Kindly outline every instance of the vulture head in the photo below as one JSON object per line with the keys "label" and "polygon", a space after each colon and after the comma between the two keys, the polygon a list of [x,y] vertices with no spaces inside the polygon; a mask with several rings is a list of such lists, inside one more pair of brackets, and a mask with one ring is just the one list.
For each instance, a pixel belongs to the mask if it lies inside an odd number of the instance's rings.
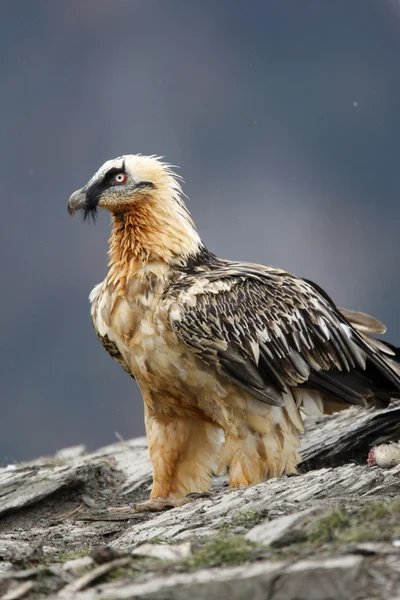
{"label": "vulture head", "polygon": [[192,220],[182,199],[183,194],[180,183],[180,178],[171,167],[156,156],[127,155],[106,162],[94,175],[86,185],[72,194],[68,203],[68,212],[73,217],[77,211],[82,211],[85,219],[90,218],[95,219],[98,208],[108,209],[112,216],[113,228],[111,253],[117,246],[120,250],[113,255],[135,256],[137,260],[143,262],[151,257],[157,260],[182,263],[190,256],[197,253],[201,243]]}
{"label": "vulture head", "polygon": [[181,196],[182,192],[179,182],[180,177],[172,171],[170,166],[163,162],[158,156],[127,155],[105,162],[89,181],[86,185],[72,194],[68,203],[68,212],[72,217],[79,210],[83,211],[84,220],[89,217],[95,218],[98,208],[104,208],[115,214],[120,214],[133,209],[140,202],[150,201],[155,204],[160,203],[182,205]]}

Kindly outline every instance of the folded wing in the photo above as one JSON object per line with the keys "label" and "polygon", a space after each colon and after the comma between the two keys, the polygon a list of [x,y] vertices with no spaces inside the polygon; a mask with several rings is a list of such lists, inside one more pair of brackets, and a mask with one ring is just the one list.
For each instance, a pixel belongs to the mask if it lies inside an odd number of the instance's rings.
{"label": "folded wing", "polygon": [[385,402],[400,392],[400,372],[398,363],[389,356],[392,352],[383,343],[369,339],[365,332],[380,332],[384,327],[380,322],[363,314],[336,308],[328,296],[312,283],[275,269],[244,263],[222,263],[219,268],[187,277],[173,288],[175,301],[170,310],[170,323],[181,342],[221,375],[235,383],[260,401],[274,405],[283,405],[283,395],[290,388],[316,389],[345,402],[362,405],[373,399]]}

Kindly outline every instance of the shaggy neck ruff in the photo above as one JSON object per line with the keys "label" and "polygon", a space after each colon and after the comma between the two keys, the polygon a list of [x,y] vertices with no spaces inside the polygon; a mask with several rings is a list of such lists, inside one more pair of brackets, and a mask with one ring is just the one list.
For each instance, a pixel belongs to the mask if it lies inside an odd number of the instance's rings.
{"label": "shaggy neck ruff", "polygon": [[161,278],[167,278],[168,273],[174,265],[184,265],[188,259],[199,251],[201,241],[187,212],[183,205],[166,202],[162,204],[151,199],[147,198],[136,202],[130,209],[121,212],[112,214],[112,231],[109,243],[109,281],[123,286],[133,277],[150,270]]}

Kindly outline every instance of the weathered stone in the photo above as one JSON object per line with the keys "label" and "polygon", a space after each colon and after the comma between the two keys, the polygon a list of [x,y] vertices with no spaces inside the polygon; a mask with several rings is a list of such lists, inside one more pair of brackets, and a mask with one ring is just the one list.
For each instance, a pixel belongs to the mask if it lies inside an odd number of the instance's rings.
{"label": "weathered stone", "polygon": [[275,583],[271,600],[353,600],[356,596],[357,590],[363,587],[361,566],[362,562],[361,557],[353,556],[341,556],[341,557],[322,560],[301,561],[285,569]]}
{"label": "weathered stone", "polygon": [[96,506],[96,502],[93,498],[86,494],[83,494],[81,497],[82,503],[91,508],[95,507]]}
{"label": "weathered stone", "polygon": [[344,556],[337,559],[314,561],[302,561],[293,566],[282,562],[263,562],[237,567],[204,570],[192,573],[153,578],[147,582],[128,584],[123,586],[113,585],[105,585],[75,596],[75,600],[158,600],[186,600],[190,597],[196,600],[266,600],[339,600],[353,600],[360,581],[360,572],[363,558],[355,556]]}
{"label": "weathered stone", "polygon": [[89,569],[94,566],[94,561],[92,557],[88,556],[84,556],[78,558],[67,561],[63,564],[63,570],[68,572],[75,576],[81,575],[81,574]]}
{"label": "weathered stone", "polygon": [[62,588],[58,594],[58,598],[70,599],[72,600],[77,597],[77,593],[90,585],[98,579],[116,569],[126,566],[129,562],[129,558],[125,557],[123,558],[119,558],[99,566],[75,580],[71,583]]}
{"label": "weathered stone", "polygon": [[64,448],[56,452],[55,457],[58,459],[66,461],[72,460],[80,457],[84,455],[86,451],[86,446],[83,444]]}
{"label": "weathered stone", "polygon": [[3,574],[7,574],[14,569],[13,563],[5,561],[3,562],[4,561],[0,562],[0,578],[1,578]]}
{"label": "weathered stone", "polygon": [[280,563],[263,562],[245,566],[217,569],[209,569],[187,574],[176,574],[160,577],[153,577],[147,581],[140,583],[133,583],[122,586],[108,584],[75,596],[73,600],[137,600],[145,599],[150,600],[186,600],[191,597],[196,600],[255,600],[263,600],[270,597],[274,582],[286,564]]}
{"label": "weathered stone", "polygon": [[245,537],[249,540],[267,546],[279,545],[283,543],[288,543],[288,537],[290,534],[290,541],[299,541],[299,536],[300,530],[295,526],[303,521],[310,513],[315,512],[314,509],[308,509],[289,515],[280,517],[274,520],[261,523],[250,530]]}
{"label": "weathered stone", "polygon": [[5,594],[1,596],[1,600],[18,600],[24,597],[33,589],[34,585],[33,581],[28,581],[11,587]]}
{"label": "weathered stone", "polygon": [[79,487],[94,478],[110,479],[111,484],[113,471],[119,470],[123,475],[123,480],[120,484],[120,494],[123,496],[151,481],[151,464],[149,459],[147,446],[142,438],[121,444],[114,444],[94,453],[70,461],[60,466],[58,459],[37,464],[28,464],[12,471],[0,468],[0,515],[29,506],[46,498],[53,494],[66,488]]}
{"label": "weathered stone", "polygon": [[[350,410],[347,414],[324,418],[308,427],[303,440],[304,467],[320,464],[322,468],[292,477],[276,478],[252,487],[227,491],[227,478],[214,478],[212,496],[163,513],[141,514],[127,508],[121,521],[108,506],[127,506],[147,498],[151,481],[151,466],[145,439],[121,442],[87,455],[60,459],[43,459],[9,470],[0,468],[0,557],[5,567],[0,570],[0,597],[15,592],[22,583],[30,582],[27,599],[39,597],[90,600],[145,598],[163,600],[188,598],[240,600],[246,598],[261,600],[372,598],[393,599],[400,582],[396,528],[387,527],[382,537],[376,527],[370,540],[361,530],[360,543],[330,545],[330,532],[315,548],[307,536],[314,518],[309,510],[331,517],[349,507],[352,513],[376,501],[384,509],[386,500],[395,498],[400,493],[400,466],[387,470],[368,466],[363,451],[379,441],[373,437],[376,424],[379,436],[383,435],[383,423],[388,424],[391,436],[400,425],[395,407],[381,411]],[[69,551],[89,554],[89,558],[76,559],[62,568],[62,562]],[[361,465],[351,462],[353,444],[362,460]],[[230,549],[215,558],[215,548],[220,548],[220,542]],[[141,555],[156,557],[165,563],[140,559]],[[288,558],[287,562],[269,561],[275,555]],[[257,542],[256,548],[242,539],[242,535]],[[222,564],[227,566],[209,569],[204,566]],[[392,500],[391,511],[397,511],[396,502]],[[307,544],[292,544],[306,538]],[[111,572],[113,581],[104,582]],[[237,552],[245,544],[244,554]],[[389,521],[395,523],[391,512]]]}
{"label": "weathered stone", "polygon": [[43,556],[42,545],[23,542],[17,539],[12,539],[5,537],[0,538],[0,559],[8,561],[14,564],[18,564],[34,560],[40,560]]}
{"label": "weathered stone", "polygon": [[105,546],[97,546],[93,547],[90,553],[91,558],[98,564],[103,564],[111,561],[119,557],[119,553],[116,549],[111,547],[109,545]]}
{"label": "weathered stone", "polygon": [[394,544],[387,543],[381,542],[365,542],[353,545],[349,547],[348,551],[355,554],[359,554],[367,556],[373,555],[399,554],[399,548],[396,548]]}
{"label": "weathered stone", "polygon": [[143,544],[139,546],[132,551],[132,555],[137,556],[145,556],[167,561],[176,561],[183,560],[191,555],[191,546],[190,542],[173,545],[165,544]]}
{"label": "weathered stone", "polygon": [[297,511],[299,507],[312,508],[321,506],[321,498],[326,503],[326,499],[358,499],[368,496],[373,497],[386,494],[388,489],[392,493],[400,493],[400,478],[395,468],[390,471],[391,476],[384,478],[380,470],[361,465],[350,464],[334,469],[322,469],[306,473],[297,477],[275,479],[249,488],[235,490],[225,493],[218,494],[207,500],[197,500],[190,504],[156,515],[152,519],[138,523],[134,521],[113,544],[117,548],[124,549],[149,541],[155,536],[171,540],[187,540],[189,531],[191,537],[200,537],[205,530],[234,522],[236,518],[250,509],[256,513],[260,512],[267,513],[271,510],[281,510],[285,503],[289,512]]}
{"label": "weathered stone", "polygon": [[51,467],[47,466],[39,467],[21,467],[14,472],[10,472],[0,469],[0,486],[1,490],[0,503],[0,515],[18,509],[28,506],[43,499],[65,487],[72,486],[82,485],[90,476],[98,471],[100,467],[87,464],[80,464],[73,466],[59,466]]}

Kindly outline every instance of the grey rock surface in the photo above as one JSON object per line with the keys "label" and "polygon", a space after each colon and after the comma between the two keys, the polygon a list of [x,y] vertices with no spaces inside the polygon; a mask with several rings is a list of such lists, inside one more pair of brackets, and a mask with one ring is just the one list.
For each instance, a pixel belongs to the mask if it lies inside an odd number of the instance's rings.
{"label": "grey rock surface", "polygon": [[256,526],[248,531],[245,537],[247,540],[268,546],[282,544],[288,540],[288,535],[291,539],[299,533],[301,533],[300,525],[306,516],[316,512],[315,509],[311,508],[288,515],[277,518],[269,521],[265,521]]}
{"label": "grey rock surface", "polygon": [[[151,467],[145,438],[117,443],[89,454],[81,446],[21,465],[0,469],[0,598],[106,600],[123,598],[235,600],[253,598],[262,600],[376,598],[387,600],[394,599],[400,584],[400,549],[396,543],[400,538],[400,501],[400,466],[385,470],[367,465],[366,460],[372,446],[399,438],[399,407],[395,405],[388,409],[376,411],[351,409],[341,414],[308,422],[303,439],[303,460],[299,475],[272,480],[247,488],[228,490],[226,478],[215,478],[211,496],[162,513],[135,513],[128,505],[147,499],[151,483]],[[108,511],[110,506],[126,507],[120,512]]]}
{"label": "grey rock surface", "polygon": [[190,597],[200,600],[216,600],[227,597],[231,600],[318,600],[350,600],[356,594],[362,565],[362,558],[354,556],[344,556],[335,559],[301,561],[294,565],[282,562],[262,562],[247,566],[202,570],[189,575],[181,574],[153,579],[147,582],[134,584],[118,589],[109,585],[77,595],[75,600],[142,600],[158,600],[170,598],[176,600],[186,600]]}

